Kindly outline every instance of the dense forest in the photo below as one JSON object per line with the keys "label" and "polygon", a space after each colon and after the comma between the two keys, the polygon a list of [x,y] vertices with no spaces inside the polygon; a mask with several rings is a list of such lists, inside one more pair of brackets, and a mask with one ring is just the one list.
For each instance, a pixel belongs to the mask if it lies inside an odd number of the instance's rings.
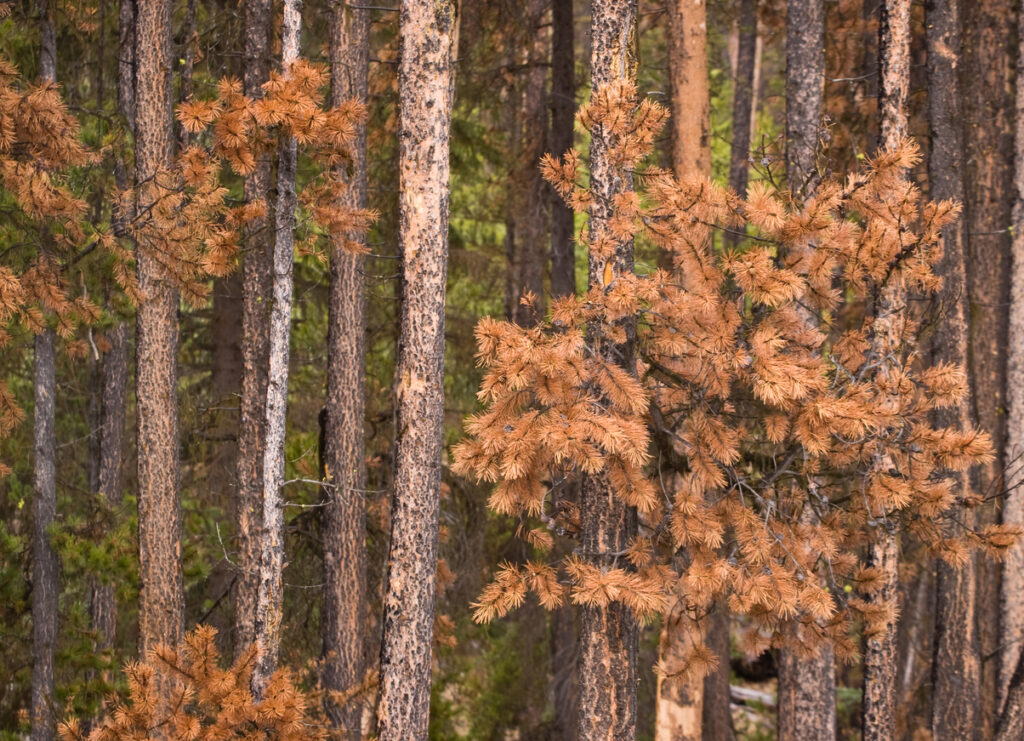
{"label": "dense forest", "polygon": [[659,741],[1024,740],[1024,250],[1024,10],[1011,0],[148,0],[0,0],[0,740],[287,739]]}

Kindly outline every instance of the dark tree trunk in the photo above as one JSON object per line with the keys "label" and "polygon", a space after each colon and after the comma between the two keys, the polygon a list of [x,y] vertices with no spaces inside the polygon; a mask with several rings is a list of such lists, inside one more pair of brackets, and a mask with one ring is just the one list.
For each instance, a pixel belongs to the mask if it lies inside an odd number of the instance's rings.
{"label": "dark tree trunk", "polygon": [[[552,66],[550,151],[558,157],[573,146],[575,103],[574,48],[574,21],[573,0],[552,0],[552,38],[551,61]],[[548,200],[551,211],[551,295],[556,298],[575,294],[575,264],[574,213],[552,187],[548,187]]]}
{"label": "dark tree trunk", "polygon": [[[937,565],[937,575],[933,673],[932,734],[934,739],[969,739],[975,735],[979,702],[981,664],[975,626],[976,574],[973,553],[966,568],[954,568],[940,560]],[[932,200],[964,201],[962,154],[960,93],[956,70],[961,49],[959,0],[930,0],[926,6],[929,114],[931,141],[928,169]],[[941,341],[934,343],[934,362],[945,362],[964,367],[968,364],[967,304],[964,247],[964,221],[960,220],[947,228],[943,236],[943,258],[936,271],[944,280],[938,297],[938,316],[943,325]],[[935,412],[937,427],[969,428],[970,422],[969,399],[955,407]],[[974,519],[970,511],[963,513],[967,525]],[[957,484],[962,495],[965,482],[962,477]]]}
{"label": "dark tree trunk", "polygon": [[749,170],[749,156],[753,119],[753,91],[757,44],[757,0],[741,0],[740,5],[736,70],[734,82],[734,90],[729,177],[729,187],[742,197],[746,194]]}
{"label": "dark tree trunk", "polygon": [[[121,322],[108,333],[110,348],[103,357],[99,375],[100,399],[98,442],[98,478],[95,493],[112,511],[122,502],[122,466],[127,405],[130,341],[128,325]],[[107,651],[114,647],[117,619],[117,603],[115,597],[115,585],[98,581],[93,584],[90,603],[92,622],[98,636],[97,651]]]}
{"label": "dark tree trunk", "polygon": [[[970,360],[969,377],[974,423],[991,434],[997,457],[990,466],[976,467],[971,477],[972,488],[984,496],[995,496],[1004,489],[1003,472],[1010,466],[1006,459],[1008,310],[1011,267],[1011,236],[1007,227],[1012,223],[1014,146],[1012,125],[1014,113],[1013,95],[1015,4],[997,0],[983,0],[963,5],[963,52],[960,66],[963,120],[967,284]],[[1000,603],[999,568],[988,559],[978,559],[977,605],[987,607],[976,614],[980,653],[995,658],[982,663],[978,732],[983,739],[992,736],[998,700],[1003,694],[997,684],[997,677],[1004,686],[1015,668],[1020,636],[1000,635],[999,611],[988,607]],[[982,528],[999,520],[999,499],[976,510],[977,525]]]}
{"label": "dark tree trunk", "polygon": [[427,738],[431,657],[435,601],[444,409],[443,376],[449,197],[449,150],[453,84],[452,52],[456,31],[455,4],[449,0],[402,0],[400,13],[401,43],[399,74],[399,242],[403,257],[399,343],[395,369],[396,431],[392,525],[385,592],[377,730],[381,741],[412,741]]}
{"label": "dark tree trunk", "polygon": [[[33,633],[31,695],[31,741],[53,741],[59,709],[55,705],[54,690],[55,653],[57,634],[59,583],[59,561],[50,541],[50,529],[56,518],[56,459],[55,400],[56,390],[55,331],[49,327],[36,335],[34,343],[34,480],[32,558],[32,619]],[[39,74],[43,82],[56,84],[56,36],[52,7],[48,0],[40,0],[38,8],[40,20]],[[45,231],[39,248],[42,256],[47,252]]]}
{"label": "dark tree trunk", "polygon": [[[242,284],[242,331],[241,348],[243,369],[240,408],[237,473],[237,500],[235,505],[238,571],[235,592],[234,649],[236,657],[255,642],[255,617],[258,587],[259,542],[262,525],[262,455],[265,443],[265,421],[269,336],[269,301],[272,273],[271,250],[273,233],[270,218],[263,218],[246,228]],[[245,4],[245,61],[243,87],[246,95],[255,98],[262,97],[262,85],[269,77],[272,19],[272,0],[248,0]],[[268,156],[258,157],[256,166],[244,183],[244,195],[247,202],[263,202],[266,214],[271,212],[269,193],[271,166]]]}
{"label": "dark tree trunk", "polygon": [[[825,74],[825,13],[823,0],[789,0],[787,8],[786,75],[786,173],[788,185],[794,192],[809,195],[815,190],[818,182],[816,159],[822,119],[822,105]],[[778,652],[778,736],[781,741],[833,741],[836,731],[834,654],[830,647],[824,646],[813,657],[799,658],[786,648]],[[812,510],[805,510],[805,515],[813,516]]]}
{"label": "dark tree trunk", "polygon": [[[177,396],[178,290],[148,245],[139,244],[137,261],[139,287],[143,297],[137,312],[137,425],[139,536],[140,558],[139,644],[142,655],[159,643],[176,644],[183,635],[184,603],[181,552],[181,505],[179,495],[179,453]],[[144,211],[157,196],[156,172],[170,165],[174,147],[170,0],[138,0],[136,22],[136,128],[135,179],[140,187],[138,211]]]}
{"label": "dark tree trunk", "polygon": [[[364,242],[360,235],[338,234],[331,255],[326,406],[325,411],[325,507],[321,510],[324,557],[324,602],[322,624],[324,689],[343,691],[361,682],[366,664],[366,643],[364,636],[367,587],[366,520],[365,500],[366,478],[365,453],[365,359],[366,311],[363,272],[364,258],[343,249],[343,241]],[[330,13],[331,104],[336,106],[349,99],[366,102],[368,82],[370,10],[351,9],[338,2]],[[351,176],[347,178],[346,206],[366,208],[366,126],[359,125],[353,147]],[[349,738],[360,739],[361,706],[353,701],[343,708],[328,702],[327,709],[331,723]]]}
{"label": "dark tree trunk", "polygon": [[[633,614],[623,603],[615,601],[604,607],[585,606],[579,609],[579,712],[576,731],[581,739],[609,739],[627,741],[636,737],[638,628]],[[594,92],[634,73],[637,6],[633,0],[594,0],[591,5],[591,81]],[[608,482],[601,476],[586,476],[582,481],[580,550],[598,565],[607,567],[613,559],[608,554],[625,549],[637,533],[637,513],[612,495]],[[596,241],[609,229],[612,195],[618,189],[632,188],[631,182],[620,182],[605,143],[595,136],[591,148],[591,189],[595,197],[589,214],[588,237]],[[626,326],[627,340],[622,346],[602,337],[596,327],[589,332],[589,341],[605,359],[631,369],[636,325]],[[633,272],[634,259],[632,242],[626,242],[607,262],[590,257],[589,266],[589,285],[602,284],[604,272],[609,266],[613,276]]]}
{"label": "dark tree trunk", "polygon": [[732,720],[730,688],[730,617],[727,605],[720,602],[715,609],[708,617],[706,643],[719,659],[718,668],[704,678],[704,694],[702,708],[702,736],[705,741],[733,741],[735,734]]}
{"label": "dark tree trunk", "polygon": [[[515,66],[523,68],[510,96],[513,164],[507,183],[508,264],[506,296],[506,312],[510,319],[523,326],[534,325],[544,314],[544,231],[545,191],[549,189],[540,174],[539,162],[545,148],[547,108],[546,101],[546,51],[544,22],[545,0],[524,0],[522,6],[525,31],[522,44],[525,48],[523,52],[516,49]],[[526,293],[532,294],[536,302],[532,308],[520,301]]]}
{"label": "dark tree trunk", "polygon": [[787,181],[791,190],[796,193],[812,189],[817,178],[816,158],[821,126],[823,90],[825,74],[824,42],[825,12],[823,0],[788,0],[786,28],[786,163]]}

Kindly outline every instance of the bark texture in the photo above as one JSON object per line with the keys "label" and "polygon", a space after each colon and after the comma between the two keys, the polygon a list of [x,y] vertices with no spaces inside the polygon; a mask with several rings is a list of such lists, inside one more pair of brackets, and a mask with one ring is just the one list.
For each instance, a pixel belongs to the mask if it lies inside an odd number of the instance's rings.
{"label": "bark texture", "polygon": [[825,74],[824,39],[825,13],[823,0],[788,0],[786,27],[786,172],[790,189],[796,193],[812,188],[817,178],[816,157],[821,125],[823,90]]}
{"label": "bark texture", "polygon": [[[965,568],[954,568],[940,560],[937,565],[937,573],[933,673],[932,734],[934,739],[970,739],[976,731],[981,665],[975,624],[976,574],[973,553]],[[956,71],[961,47],[959,0],[930,0],[926,6],[926,34],[928,69],[930,145],[928,168],[932,199],[964,202],[960,94]],[[933,360],[966,367],[968,363],[968,336],[964,222],[960,220],[945,229],[943,237],[943,258],[936,271],[944,280],[938,298],[938,316],[943,326],[941,341],[934,343]],[[937,426],[964,429],[970,426],[969,400],[965,399],[960,405],[935,413]],[[973,512],[963,513],[966,526],[973,523]],[[965,482],[962,476],[958,483],[962,495]]]}
{"label": "bark texture", "polygon": [[[50,530],[56,518],[56,449],[55,404],[56,386],[55,331],[48,327],[34,337],[34,404],[33,416],[34,448],[32,562],[32,622],[31,741],[52,741],[55,735],[56,721],[59,710],[55,705],[54,682],[55,654],[58,624],[59,560],[50,542]],[[56,84],[56,34],[52,7],[48,0],[40,0],[38,7],[40,22],[39,71],[41,82]],[[43,232],[40,253],[45,256],[47,235]]]}
{"label": "bark texture", "polygon": [[402,0],[400,13],[401,45],[399,73],[399,236],[403,267],[398,354],[395,373],[396,432],[392,529],[389,547],[387,585],[385,589],[377,731],[381,741],[408,741],[427,738],[432,637],[435,602],[442,450],[444,337],[449,205],[449,152],[453,81],[452,49],[456,31],[455,3],[450,0]]}
{"label": "bark texture", "polygon": [[[547,127],[546,82],[546,31],[543,18],[547,4],[546,0],[524,0],[522,50],[515,48],[514,66],[522,69],[510,96],[511,145],[513,168],[507,183],[507,201],[506,236],[508,263],[506,286],[506,312],[509,318],[523,326],[533,325],[544,313],[544,263],[545,191],[549,189],[540,174],[539,161],[544,153]],[[532,308],[520,301],[528,291],[537,301]]]}
{"label": "bark texture", "polygon": [[[265,439],[263,454],[263,476],[259,568],[255,624],[257,658],[252,678],[253,693],[259,698],[277,666],[283,609],[284,526],[282,491],[285,473],[285,446],[293,280],[293,268],[296,192],[297,141],[282,133],[279,143],[276,188],[273,261],[272,295],[269,322]],[[299,55],[302,0],[285,0],[282,27],[282,71],[286,76]]]}
{"label": "bark texture", "polygon": [[118,112],[125,118],[130,130],[134,133],[135,127],[135,28],[136,0],[119,0],[118,37],[118,69],[117,100]]}
{"label": "bark texture", "polygon": [[[269,219],[264,218],[246,228],[242,279],[242,330],[241,347],[243,371],[240,411],[237,467],[237,498],[235,506],[238,571],[235,588],[234,646],[236,658],[255,641],[255,617],[258,587],[259,537],[262,524],[262,453],[264,449],[269,335],[269,311],[272,280],[272,235]],[[261,98],[263,84],[269,77],[272,19],[272,0],[248,0],[245,4],[245,61],[243,84],[245,95]],[[270,214],[269,190],[271,166],[267,156],[259,157],[253,171],[244,181],[244,195],[247,202],[262,201]]]}
{"label": "bark texture", "polygon": [[668,60],[671,106],[672,163],[677,176],[710,171],[710,104],[707,65],[707,33],[706,0],[668,0]]}
{"label": "bark texture", "polygon": [[[1003,505],[1003,521],[1008,524],[1024,525],[1024,475],[1020,465],[1024,458],[1024,72],[1024,13],[1019,13],[1018,29],[1020,45],[1018,49],[1015,111],[1014,168],[1015,197],[1012,214],[1013,236],[1007,359],[1007,386],[1008,408],[1005,453],[1005,459],[1008,465],[1007,495]],[[1001,639],[1003,650],[999,685],[1001,698],[1007,696],[1007,707],[1003,722],[1004,729],[1012,707],[1016,703],[1017,734],[1024,737],[1024,689],[1012,684],[1024,681],[1024,668],[1021,664],[1021,642],[1024,638],[1024,545],[1018,543],[1011,551],[1003,567],[1001,598]],[[1017,669],[1010,676],[1008,670],[1015,665]]]}
{"label": "bark texture", "polygon": [[[140,572],[139,637],[140,654],[160,643],[176,644],[183,635],[184,603],[181,551],[181,507],[179,495],[179,455],[177,393],[178,290],[147,245],[139,245],[137,264],[139,287],[144,297],[137,310],[136,374]],[[140,184],[138,211],[144,211],[156,196],[156,173],[170,164],[173,151],[173,123],[172,112],[170,0],[138,0],[136,7],[136,182]]]}
{"label": "bark texture", "polygon": [[[872,599],[893,604],[892,618],[878,631],[865,635],[864,658],[863,728],[865,740],[893,738],[896,703],[896,670],[897,666],[896,629],[899,549],[896,535],[884,529],[884,524],[877,533],[877,539],[869,548],[867,565],[882,570],[885,584]],[[907,108],[910,73],[910,0],[884,0],[880,8],[879,36],[880,84],[879,100],[881,143],[883,147],[892,148],[908,135]],[[906,295],[899,285],[891,284],[883,287],[876,301],[873,328],[872,351],[875,357],[886,358],[902,333],[902,327],[905,320]],[[889,373],[887,364],[881,363],[878,373]]]}
{"label": "bark texture", "polygon": [[[558,157],[573,146],[575,106],[574,41],[574,17],[573,0],[552,0],[552,38],[551,57],[552,75],[550,101],[551,105],[550,152]],[[549,186],[548,194],[551,211],[551,269],[550,288],[552,297],[575,295],[575,266],[574,214],[553,188]]]}
{"label": "bark texture", "polygon": [[[118,507],[122,500],[122,464],[125,433],[130,343],[128,325],[123,323],[116,326],[108,335],[110,348],[103,357],[100,373],[101,394],[99,415],[98,478],[95,494],[103,500],[104,505],[112,509]],[[96,646],[98,651],[106,651],[114,646],[117,618],[117,607],[114,584],[96,581],[93,585],[90,601],[92,624],[98,635]]]}
{"label": "bark texture", "polygon": [[757,0],[740,0],[736,65],[733,90],[732,138],[730,154],[729,187],[742,197],[746,194],[749,172],[749,157],[753,120],[754,77],[757,52]]}
{"label": "bark texture", "polygon": [[[621,741],[636,738],[636,710],[638,628],[631,611],[620,602],[611,602],[607,607],[580,607],[579,694],[578,736],[583,739]],[[591,81],[595,92],[616,80],[634,78],[636,61],[634,48],[638,8],[633,0],[594,0],[591,5]],[[596,564],[607,567],[614,560],[610,554],[626,548],[638,529],[636,511],[615,498],[607,481],[602,476],[586,476],[581,485],[581,551]],[[591,189],[595,197],[589,215],[588,233],[591,240],[598,239],[609,228],[610,202],[617,189],[632,189],[632,182],[620,180],[607,155],[607,146],[596,136],[591,147]],[[627,320],[625,344],[618,345],[601,336],[596,326],[588,333],[590,343],[607,361],[620,363],[631,371],[636,327]],[[600,284],[609,265],[613,276],[632,272],[634,263],[632,242],[621,245],[608,264],[591,256],[589,264],[589,284]]]}
{"label": "bark texture", "polygon": [[791,651],[780,651],[778,655],[778,741],[833,741],[836,737],[835,676],[834,656],[831,649],[823,647],[819,654],[810,658],[799,658]]}
{"label": "bark texture", "polygon": [[[702,741],[703,693],[703,678],[688,678],[658,675],[655,715],[655,740],[660,741]],[[659,664],[671,671],[676,667],[685,667],[693,644],[704,640],[700,626],[687,612],[681,596],[676,600],[674,608],[663,618],[658,650]]]}
{"label": "bark texture", "polygon": [[[787,7],[786,71],[786,178],[794,192],[810,195],[816,189],[818,181],[816,158],[822,119],[822,107],[825,70],[824,45],[824,3],[820,0],[789,0]],[[835,682],[834,654],[830,647],[825,646],[813,656],[799,659],[791,650],[781,649],[778,654],[778,738],[782,741],[794,741],[799,738],[815,741],[833,740],[836,732]],[[813,510],[805,509],[804,516],[814,517]]]}
{"label": "bark texture", "polygon": [[[327,690],[344,691],[361,681],[366,663],[364,633],[367,588],[366,519],[365,503],[366,473],[364,440],[366,320],[363,256],[342,249],[344,241],[362,243],[362,235],[336,234],[331,255],[324,463],[326,505],[321,509],[324,556],[324,599],[322,623],[323,683]],[[338,1],[331,9],[330,28],[331,105],[336,106],[349,99],[367,101],[369,50],[370,10],[348,8]],[[366,208],[366,125],[358,125],[345,201],[348,207]],[[329,702],[328,717],[344,738],[361,739],[361,705],[355,702],[340,708]]]}
{"label": "bark texture", "polygon": [[[975,467],[970,480],[972,488],[982,496],[995,496],[1004,490],[1003,471],[1011,467],[1006,456],[1008,314],[1012,240],[1008,228],[1012,222],[1013,194],[1013,78],[1015,5],[997,0],[984,0],[963,5],[963,57],[960,65],[963,111],[967,287],[969,299],[969,377],[974,423],[991,434],[997,459],[989,466]],[[1007,615],[1007,605],[1021,605],[1021,594],[1004,589],[1004,610],[980,609],[976,616],[981,655],[994,657],[982,664],[978,733],[983,737],[991,737],[1002,689],[1013,672],[1021,646],[1007,633],[1000,635],[1000,614]],[[977,604],[994,606],[1000,602],[999,568],[985,559],[978,559]],[[999,516],[997,500],[976,510],[977,525],[983,527],[996,521]]]}

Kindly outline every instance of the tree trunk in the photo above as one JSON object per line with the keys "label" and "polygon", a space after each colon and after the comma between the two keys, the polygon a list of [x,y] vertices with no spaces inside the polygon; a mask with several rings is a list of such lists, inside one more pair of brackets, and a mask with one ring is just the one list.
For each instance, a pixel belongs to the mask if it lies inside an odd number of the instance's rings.
{"label": "tree trunk", "polygon": [[[757,45],[757,0],[741,0],[739,13],[736,67],[733,90],[732,140],[730,154],[729,187],[742,197],[746,194],[749,171],[749,158],[753,120],[754,79]],[[733,245],[738,240],[731,239]]]}
{"label": "tree trunk", "polygon": [[[906,107],[909,87],[910,28],[910,0],[884,0],[880,9],[879,41],[880,87],[879,100],[881,141],[882,147],[893,148],[908,134]],[[893,738],[896,698],[896,626],[894,617],[879,631],[865,636],[863,722],[865,741]],[[872,346],[873,356],[886,358],[902,333],[900,328],[905,310],[906,296],[898,286],[886,285],[876,302]],[[882,570],[885,585],[870,599],[894,604],[897,600],[899,551],[896,535],[879,529],[876,542],[869,546],[867,565]],[[878,372],[888,373],[887,365],[883,363]]]}
{"label": "tree trunk", "polygon": [[821,127],[823,90],[825,74],[824,44],[825,14],[823,0],[788,0],[786,28],[786,163],[787,181],[793,193],[801,193],[813,189],[817,178],[816,157]]}
{"label": "tree trunk", "polygon": [[[512,167],[507,182],[507,249],[509,260],[506,291],[506,313],[510,319],[523,326],[533,325],[544,313],[543,254],[545,191],[548,187],[540,174],[539,161],[544,152],[546,132],[546,85],[544,12],[547,0],[524,0],[522,23],[526,29],[523,38],[525,53],[516,48],[513,64],[523,70],[512,89],[510,104]],[[533,307],[523,304],[521,300],[527,292],[536,299]]]}
{"label": "tree trunk", "polygon": [[[183,577],[181,554],[181,505],[179,495],[179,455],[177,398],[178,290],[147,244],[139,244],[137,261],[139,287],[143,297],[137,311],[137,419],[139,538],[140,557],[139,644],[141,655],[161,643],[176,644],[183,636],[184,610]],[[137,0],[136,23],[136,181],[140,186],[138,211],[145,211],[158,195],[159,184],[153,179],[158,171],[171,165],[174,138],[172,113],[171,54],[171,0]]]}
{"label": "tree trunk", "polygon": [[[1024,13],[1019,13],[1018,23],[1019,43],[1017,62],[1014,170],[1015,197],[1012,215],[1012,266],[1009,317],[1009,340],[1007,352],[1007,380],[1008,411],[1006,430],[1005,459],[1008,471],[1007,495],[1003,505],[1003,522],[1024,527],[1024,470],[1020,467],[1024,459]],[[1000,667],[999,698],[1007,698],[1001,730],[1004,734],[1011,715],[1011,706],[1016,706],[1016,735],[1004,738],[1016,738],[1024,735],[1024,665],[1022,658],[1021,643],[1024,639],[1024,545],[1018,543],[1011,550],[1002,570],[1001,619],[1002,662]],[[1016,664],[1012,677],[1007,678],[1008,669]]]}
{"label": "tree trunk", "polygon": [[[279,141],[276,189],[272,294],[269,322],[268,361],[265,432],[266,436],[263,454],[262,523],[255,625],[257,659],[252,678],[254,696],[260,697],[277,665],[283,609],[284,526],[282,491],[285,473],[285,446],[293,282],[293,268],[296,192],[297,141],[283,132]],[[298,59],[301,27],[301,0],[285,0],[282,29],[282,73],[288,76],[292,64]]]}
{"label": "tree trunk", "polygon": [[710,173],[711,166],[710,147],[710,104],[707,65],[707,33],[706,0],[668,0],[668,61],[671,107],[672,160],[674,172],[681,177],[695,172]]}
{"label": "tree trunk", "polygon": [[[111,510],[118,507],[122,500],[122,466],[127,400],[130,342],[128,324],[120,323],[107,334],[111,347],[103,357],[100,372],[100,393],[98,461],[98,480],[95,492]],[[116,634],[117,608],[114,584],[94,581],[90,600],[92,624],[98,636],[96,647],[99,653],[113,648]]]}
{"label": "tree trunk", "polygon": [[[970,359],[969,380],[975,425],[991,434],[997,457],[991,465],[976,467],[970,480],[973,490],[984,496],[994,496],[1004,490],[1003,471],[1009,467],[1006,457],[1008,315],[1012,243],[1008,228],[1012,222],[1013,195],[1013,62],[1016,53],[1013,36],[1015,5],[997,0],[984,0],[963,5],[963,57],[959,66],[963,107],[963,125],[967,280]],[[1020,594],[1006,589],[1003,610],[981,609],[976,617],[981,656],[995,657],[983,663],[980,693],[979,735],[986,738],[993,734],[997,704],[1005,686],[1016,665],[1015,657],[1021,648],[1006,617],[1008,605],[1019,604]],[[1000,603],[999,569],[987,559],[978,559],[977,605],[991,606]],[[982,527],[998,521],[997,500],[976,510],[977,526]],[[1000,636],[1000,611],[1004,616],[1005,635]]]}
{"label": "tree trunk", "polygon": [[[816,159],[822,120],[822,105],[825,74],[825,13],[823,0],[789,0],[787,7],[786,75],[786,179],[794,193],[809,195],[815,190],[818,182]],[[830,647],[824,645],[813,657],[798,658],[785,648],[778,652],[778,738],[782,741],[794,741],[799,738],[815,741],[830,741],[835,738],[836,726],[834,654]],[[813,512],[807,509],[805,515],[813,517]]]}
{"label": "tree trunk", "polygon": [[[623,603],[615,601],[604,607],[586,606],[580,607],[579,695],[578,736],[582,739],[631,740],[636,736],[636,711],[638,628],[633,614]],[[591,83],[595,92],[618,80],[634,78],[637,7],[634,0],[593,0],[591,7]],[[581,487],[581,516],[580,551],[596,564],[605,568],[614,560],[608,554],[627,548],[637,531],[637,513],[614,496],[604,476],[584,476]],[[632,189],[632,182],[620,182],[617,171],[608,158],[607,145],[597,135],[592,139],[590,188],[595,198],[589,214],[588,239],[599,240],[609,229],[612,194],[622,189]],[[626,342],[618,345],[601,336],[597,326],[588,331],[589,341],[606,361],[619,363],[632,371],[636,324],[626,324]],[[607,284],[604,275],[607,270],[614,276],[633,272],[633,242],[626,242],[607,262],[592,255],[589,261],[589,285]]]}
{"label": "tree trunk", "polygon": [[[365,668],[364,613],[366,609],[367,575],[365,490],[366,486],[365,443],[365,354],[366,316],[363,256],[344,250],[344,241],[364,242],[362,235],[337,234],[331,255],[324,465],[326,506],[321,510],[324,557],[324,601],[322,623],[323,683],[326,690],[345,691],[361,681]],[[331,105],[337,106],[350,99],[367,101],[369,53],[370,11],[337,4],[331,10],[329,31],[331,79]],[[367,206],[366,127],[360,123],[352,150],[352,168],[344,205],[361,209]],[[353,702],[342,708],[328,700],[326,705],[331,724],[350,739],[361,739],[361,704]]]}
{"label": "tree trunk", "polygon": [[[50,531],[56,516],[56,460],[55,401],[56,390],[55,331],[48,327],[36,335],[34,342],[34,479],[32,557],[32,603],[31,608],[33,632],[31,692],[31,741],[53,741],[59,710],[54,703],[54,670],[58,621],[59,561],[50,541]],[[48,0],[39,0],[40,30],[39,71],[41,82],[56,84],[56,35],[51,6]],[[45,231],[40,248],[41,257],[46,255]]]}
{"label": "tree trunk", "polygon": [[[933,673],[932,734],[935,739],[970,739],[976,731],[981,666],[975,624],[976,573],[973,553],[964,568],[954,568],[940,560],[937,565],[937,575]],[[959,0],[930,0],[926,6],[930,136],[929,177],[931,199],[964,202],[962,153],[960,96],[956,70],[961,50]],[[946,228],[943,238],[943,257],[935,272],[943,278],[942,288],[937,297],[942,327],[941,341],[934,343],[934,361],[952,363],[966,368],[968,362],[966,289],[964,247],[964,221],[960,220]],[[966,429],[970,426],[969,399],[955,407],[936,412],[936,426]],[[962,514],[966,525],[973,523],[973,512],[967,511]],[[958,485],[962,496],[965,482],[961,476]]]}
{"label": "tree trunk", "polygon": [[[573,146],[575,105],[574,46],[574,21],[573,0],[552,0],[552,37],[551,64],[552,65],[550,151],[558,157]],[[548,186],[548,201],[551,212],[551,294],[554,298],[574,295],[576,286],[575,276],[574,214],[553,188]]]}
{"label": "tree trunk", "polygon": [[117,108],[119,113],[124,117],[131,132],[135,132],[135,30],[136,0],[120,0],[118,26],[119,31],[118,56]]}
{"label": "tree trunk", "polygon": [[[265,298],[272,292],[271,219],[263,218],[246,228],[242,283],[242,329],[241,348],[243,369],[240,408],[237,468],[237,500],[235,506],[238,570],[235,588],[234,647],[236,658],[255,642],[255,616],[257,599],[262,497],[262,454],[264,449],[269,335],[269,303]],[[269,77],[272,19],[272,0],[248,0],[245,4],[245,61],[243,87],[246,95],[255,98],[262,97],[262,85]],[[269,215],[270,211],[269,191],[271,167],[268,157],[259,157],[252,173],[244,179],[244,196],[247,202],[263,202]]]}
{"label": "tree trunk", "polygon": [[403,257],[403,270],[399,343],[395,369],[396,433],[392,525],[385,592],[377,733],[382,741],[409,741],[427,738],[432,638],[434,618],[442,454],[444,339],[449,193],[449,146],[454,73],[452,55],[456,31],[455,4],[450,0],[402,0],[400,13],[401,45],[399,73],[400,120],[399,125],[399,241]]}

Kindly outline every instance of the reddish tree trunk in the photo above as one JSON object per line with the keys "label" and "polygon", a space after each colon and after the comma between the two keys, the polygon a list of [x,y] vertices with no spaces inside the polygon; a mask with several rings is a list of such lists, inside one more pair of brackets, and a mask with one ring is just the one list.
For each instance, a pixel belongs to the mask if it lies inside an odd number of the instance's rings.
{"label": "reddish tree trunk", "polygon": [[455,4],[449,0],[402,0],[400,13],[401,59],[399,70],[400,121],[399,126],[399,241],[403,257],[403,271],[398,354],[395,373],[396,431],[392,525],[385,592],[377,732],[382,741],[409,741],[427,738],[432,637],[434,618],[442,452],[444,339],[449,193],[449,151],[453,80],[452,52],[456,31]]}
{"label": "reddish tree trunk", "polygon": [[[342,248],[345,241],[363,242],[361,235],[337,234],[331,255],[324,463],[326,506],[321,510],[324,557],[324,604],[322,622],[323,683],[327,690],[343,691],[359,683],[365,670],[364,614],[366,609],[366,518],[365,501],[366,477],[364,431],[365,403],[365,350],[366,314],[363,270],[365,259]],[[331,104],[336,106],[350,99],[366,102],[368,81],[370,10],[350,9],[339,3],[332,9],[329,26],[331,79]],[[366,179],[366,125],[359,125],[352,150],[353,160],[345,198],[348,207],[365,208],[367,204]],[[355,702],[340,708],[328,700],[328,715],[333,725],[351,739],[360,739],[361,706]]]}

